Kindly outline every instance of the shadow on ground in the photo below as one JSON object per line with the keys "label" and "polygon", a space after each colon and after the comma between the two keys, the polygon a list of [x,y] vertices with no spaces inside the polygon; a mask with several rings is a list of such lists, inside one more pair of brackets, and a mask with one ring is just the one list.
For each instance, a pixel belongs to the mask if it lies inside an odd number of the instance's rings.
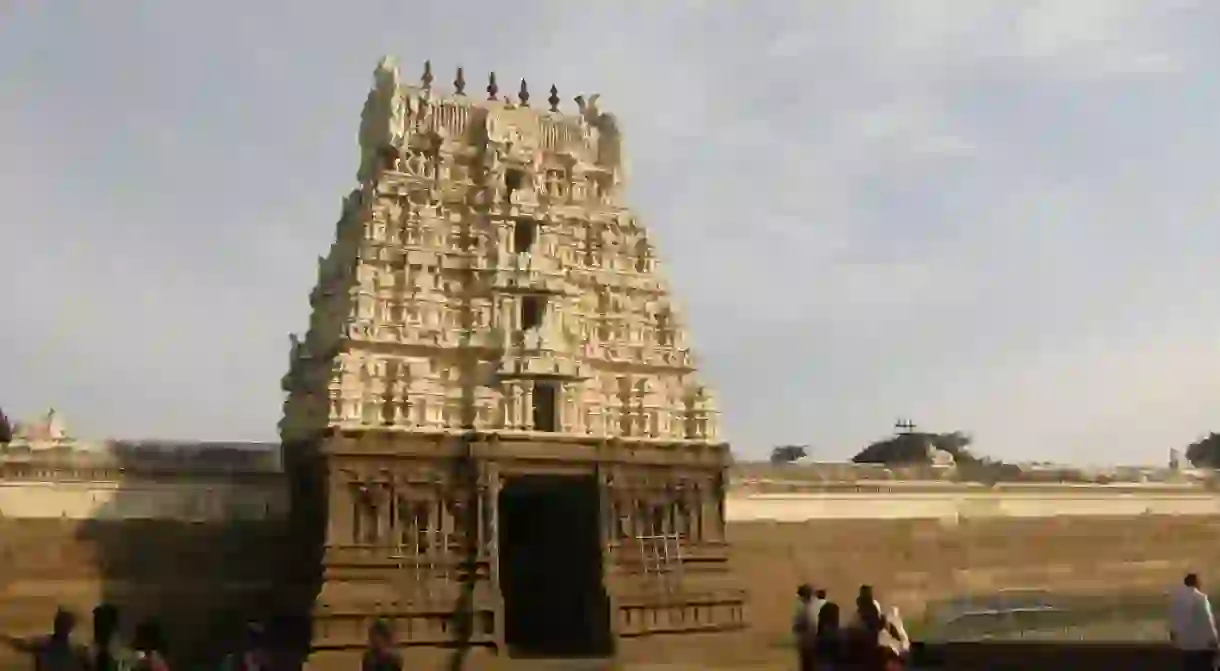
{"label": "shadow on ground", "polygon": [[1021,642],[980,642],[976,643],[952,643],[915,646],[913,661],[915,669],[951,669],[955,671],[1048,671],[1058,669],[1074,671],[1164,671],[1180,667],[1180,659],[1176,651],[1166,643],[1043,643]]}

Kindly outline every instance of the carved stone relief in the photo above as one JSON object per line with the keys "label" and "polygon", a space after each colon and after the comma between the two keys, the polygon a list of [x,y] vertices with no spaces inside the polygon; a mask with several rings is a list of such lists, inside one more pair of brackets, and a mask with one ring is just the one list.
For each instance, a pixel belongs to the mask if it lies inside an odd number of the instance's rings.
{"label": "carved stone relief", "polygon": [[[582,101],[577,117],[561,117],[537,108],[445,96],[430,89],[404,86],[393,61],[385,60],[377,68],[361,122],[362,188],[345,201],[341,225],[329,254],[320,260],[309,335],[292,349],[293,388],[289,395],[320,398],[321,403],[285,401],[285,433],[330,425],[388,427],[400,430],[464,430],[468,423],[485,430],[536,431],[528,409],[535,399],[525,386],[481,379],[473,382],[479,393],[462,393],[470,381],[401,372],[389,363],[406,357],[385,344],[430,348],[428,357],[464,360],[461,369],[572,376],[561,382],[555,433],[698,442],[716,440],[717,410],[709,392],[693,380],[683,330],[659,281],[654,281],[657,252],[633,214],[619,207],[607,212],[604,203],[624,177],[624,161],[617,119],[601,109],[598,95]],[[355,375],[350,370],[311,377],[310,367],[327,366],[320,344],[348,338],[347,353],[330,356],[358,359],[365,348],[378,347],[380,363]],[[540,328],[522,329],[520,294],[531,291],[554,297],[543,301],[545,318]],[[376,170],[384,151],[393,150],[393,170]],[[514,226],[536,226],[536,234],[514,240]],[[496,354],[495,342],[509,343],[513,351]],[[473,193],[493,193],[493,200],[480,204]],[[466,133],[467,123],[476,123],[482,131]],[[458,190],[472,197],[450,199]],[[529,249],[514,250],[526,239]]]}

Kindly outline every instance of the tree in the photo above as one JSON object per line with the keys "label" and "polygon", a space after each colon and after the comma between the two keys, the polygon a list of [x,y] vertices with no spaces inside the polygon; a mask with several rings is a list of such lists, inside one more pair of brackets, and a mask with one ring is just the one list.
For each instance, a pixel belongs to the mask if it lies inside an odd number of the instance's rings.
{"label": "tree", "polygon": [[898,434],[870,444],[851,460],[856,463],[877,463],[894,465],[928,463],[928,446],[947,452],[953,456],[956,463],[961,464],[975,463],[980,460],[968,450],[973,438],[960,430],[947,433],[911,432]]}
{"label": "tree", "polygon": [[948,433],[934,434],[930,434],[933,445],[936,449],[945,451],[953,455],[956,459],[960,457],[970,461],[974,456],[970,454],[969,448],[972,443],[972,437],[959,430]]}
{"label": "tree", "polygon": [[1220,434],[1211,431],[1207,436],[1189,445],[1186,450],[1185,457],[1194,467],[1205,468],[1220,468]]}
{"label": "tree", "polygon": [[770,457],[771,464],[780,464],[791,463],[808,456],[807,446],[803,445],[781,445],[773,448]]}
{"label": "tree", "polygon": [[0,408],[0,443],[7,443],[12,440],[13,428],[12,424],[5,414],[2,408]]}

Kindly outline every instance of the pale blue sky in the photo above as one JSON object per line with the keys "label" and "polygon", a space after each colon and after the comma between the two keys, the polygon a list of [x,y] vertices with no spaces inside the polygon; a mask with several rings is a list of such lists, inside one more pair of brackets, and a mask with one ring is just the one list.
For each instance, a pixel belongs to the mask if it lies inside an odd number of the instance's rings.
{"label": "pale blue sky", "polygon": [[0,1],[0,245],[6,279],[0,283],[0,405],[19,417],[55,404],[79,435],[245,440],[274,438],[290,332],[305,328],[315,257],[326,252],[342,195],[354,185],[358,115],[376,62],[384,52],[397,56],[410,79],[430,57],[442,84],[463,64],[475,92],[491,68],[508,91],[525,76],[541,99],[553,81],[564,97],[600,91],[604,108],[620,115],[632,167],[629,199],[658,238],[709,380],[721,393],[728,435],[744,455],[759,455],[776,442],[812,442],[824,458],[845,457],[907,415],[928,429],[972,431],[981,451],[1003,457],[1099,462],[1155,462],[1220,423],[1220,286],[1217,168],[1220,164],[1220,3],[1112,0],[1015,1],[903,0],[547,2],[52,2]]}

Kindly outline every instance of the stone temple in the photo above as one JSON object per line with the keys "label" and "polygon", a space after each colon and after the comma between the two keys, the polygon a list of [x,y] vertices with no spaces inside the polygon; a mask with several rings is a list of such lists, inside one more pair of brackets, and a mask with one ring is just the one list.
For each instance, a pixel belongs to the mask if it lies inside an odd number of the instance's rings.
{"label": "stone temple", "polygon": [[556,88],[538,102],[522,80],[515,96],[501,94],[493,72],[483,93],[468,92],[460,67],[450,93],[437,90],[429,63],[418,83],[406,84],[389,57],[377,66],[360,121],[358,185],[345,199],[329,252],[319,260],[308,334],[293,339],[281,430],[296,527],[320,570],[309,593],[314,655],[358,652],[374,617],[388,621],[407,652],[470,646],[523,655],[609,655],[644,639],[744,627],[744,593],[729,571],[724,506],[729,447],[718,439],[715,397],[699,378],[680,315],[662,276],[654,242],[624,201],[624,150],[616,117],[599,109],[597,95],[575,98],[576,114],[562,112]]}

